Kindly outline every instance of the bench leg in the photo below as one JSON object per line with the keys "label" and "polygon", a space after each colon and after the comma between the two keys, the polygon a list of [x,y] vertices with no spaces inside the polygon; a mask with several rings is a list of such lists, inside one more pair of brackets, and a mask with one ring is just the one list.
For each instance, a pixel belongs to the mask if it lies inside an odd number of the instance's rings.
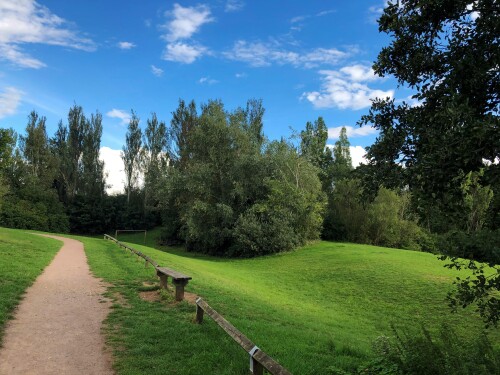
{"label": "bench leg", "polygon": [[160,287],[164,289],[168,289],[168,276],[163,274],[159,274],[160,282]]}
{"label": "bench leg", "polygon": [[186,280],[175,280],[174,278],[173,283],[174,284],[176,289],[175,293],[175,297],[176,301],[182,301],[184,298],[184,288],[186,284],[187,286],[188,281]]}

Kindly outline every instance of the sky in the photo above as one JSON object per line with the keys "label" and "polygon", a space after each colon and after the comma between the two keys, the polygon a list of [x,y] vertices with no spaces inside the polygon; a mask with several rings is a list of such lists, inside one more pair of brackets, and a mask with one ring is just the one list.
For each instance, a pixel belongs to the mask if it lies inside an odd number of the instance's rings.
{"label": "sky", "polygon": [[374,97],[391,97],[397,100],[409,100],[411,92],[397,84],[393,77],[376,77],[371,67],[381,49],[390,42],[389,36],[378,32],[377,20],[387,0],[361,0],[343,1],[313,0],[305,1],[247,0],[178,1],[156,0],[141,1],[105,0],[68,1],[52,0],[0,0],[0,128],[12,128],[23,135],[29,113],[33,110],[46,117],[48,135],[53,136],[60,120],[67,124],[68,109],[75,104],[82,105],[86,115],[99,111],[104,116],[101,157],[105,162],[111,192],[123,191],[124,174],[120,154],[132,108],[138,114],[143,127],[153,111],[168,124],[180,98],[200,104],[212,99],[221,99],[228,111],[244,105],[251,98],[262,99],[265,108],[264,133],[270,139],[279,139],[301,131],[307,122],[323,117],[329,129],[329,144],[334,144],[343,125],[347,128],[354,165],[363,160],[364,148],[374,142],[377,132],[371,127],[359,127],[355,124],[368,110]]}

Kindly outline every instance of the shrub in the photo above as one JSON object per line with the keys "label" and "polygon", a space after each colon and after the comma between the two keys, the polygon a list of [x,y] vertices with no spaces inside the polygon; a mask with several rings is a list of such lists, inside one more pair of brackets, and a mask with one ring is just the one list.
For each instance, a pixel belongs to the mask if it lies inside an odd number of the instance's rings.
{"label": "shrub", "polygon": [[436,374],[443,375],[488,375],[500,373],[500,351],[492,345],[485,333],[478,333],[465,340],[459,338],[449,326],[443,324],[439,332],[433,336],[423,325],[419,331],[398,331],[394,329],[394,340],[386,337],[379,337],[374,343],[373,348],[376,354],[376,358],[360,369],[358,373],[373,375],[377,374],[408,375]]}

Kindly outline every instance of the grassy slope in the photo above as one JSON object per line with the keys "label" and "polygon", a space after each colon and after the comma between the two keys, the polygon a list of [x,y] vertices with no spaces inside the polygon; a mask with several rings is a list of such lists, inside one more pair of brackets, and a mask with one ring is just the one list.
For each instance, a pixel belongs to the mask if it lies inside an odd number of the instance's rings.
{"label": "grassy slope", "polygon": [[10,318],[15,307],[19,303],[26,288],[31,285],[36,278],[43,270],[47,266],[61,246],[61,242],[51,239],[28,234],[24,231],[20,231],[0,228],[0,339],[1,339],[6,321]]}
{"label": "grassy slope", "polygon": [[[458,273],[443,268],[443,264],[434,255],[362,245],[320,242],[290,253],[255,259],[238,260],[220,259],[190,254],[178,249],[167,249],[163,252],[139,245],[133,246],[151,256],[161,264],[192,275],[194,280],[188,285],[188,290],[203,296],[209,303],[264,350],[293,372],[299,374],[311,374],[326,373],[326,369],[331,365],[352,370],[369,356],[371,342],[379,335],[391,335],[390,324],[400,327],[413,327],[421,322],[434,331],[444,319],[456,327],[459,335],[468,335],[482,326],[470,309],[451,315],[444,299],[454,277]],[[214,343],[223,339],[225,334],[210,331]],[[115,248],[112,257],[125,263],[124,255]],[[123,240],[142,242],[142,235],[122,237]],[[102,263],[103,252],[92,262],[93,254],[89,253],[91,264],[96,269],[97,258]],[[142,268],[131,257],[126,266]],[[111,272],[102,269],[103,277]],[[201,334],[196,326],[187,330],[193,330]],[[242,370],[237,366],[230,373]],[[147,276],[154,272],[142,270]],[[238,359],[245,354],[236,353]]]}

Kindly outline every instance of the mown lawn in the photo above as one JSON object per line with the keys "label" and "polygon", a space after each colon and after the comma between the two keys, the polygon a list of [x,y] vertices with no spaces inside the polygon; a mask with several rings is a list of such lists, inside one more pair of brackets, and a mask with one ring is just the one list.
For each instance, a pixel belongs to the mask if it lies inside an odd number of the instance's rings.
{"label": "mown lawn", "polygon": [[[187,253],[181,249],[171,248],[156,249],[142,245],[143,237],[139,234],[119,237],[123,240],[139,242],[134,247],[152,257],[162,265],[172,268],[193,276],[186,290],[200,295],[261,348],[295,374],[331,374],[333,367],[352,371],[372,357],[371,344],[379,335],[392,336],[391,324],[399,328],[414,328],[422,324],[432,331],[437,331],[443,321],[449,322],[461,337],[473,335],[483,327],[470,308],[451,315],[444,299],[457,272],[443,268],[443,263],[430,254],[353,244],[319,242],[289,253],[255,259],[232,260]],[[185,302],[176,305],[167,294],[161,301],[148,302],[140,298],[139,292],[155,288],[147,285],[156,283],[154,271],[112,242],[96,238],[74,237],[84,242],[89,263],[94,274],[110,283],[109,295],[115,302],[105,325],[107,338],[114,351],[117,374],[248,374],[248,359],[247,354],[208,317],[201,326],[194,323],[195,307]],[[8,288],[3,276],[7,260],[20,258],[19,247],[39,260],[45,248],[47,263],[59,247],[57,241],[26,235],[22,231],[0,230],[0,246],[9,249],[1,256],[1,297]],[[490,334],[491,341],[499,345],[500,335],[497,329]],[[148,245],[154,245],[154,233],[148,233]],[[18,270],[29,269],[22,262],[16,266]],[[25,287],[19,286],[20,294]]]}
{"label": "mown lawn", "polygon": [[[134,247],[150,256],[162,265],[176,269],[194,277],[186,289],[201,296],[260,347],[295,374],[328,374],[331,366],[351,371],[371,357],[371,343],[380,335],[392,336],[391,324],[398,328],[415,327],[422,323],[431,331],[436,331],[445,320],[455,328],[460,336],[469,336],[483,327],[470,308],[451,315],[445,301],[445,297],[457,272],[443,268],[443,263],[430,254],[345,243],[318,242],[293,252],[255,259],[234,260],[217,258],[187,253],[181,249],[165,248],[161,251],[141,245],[143,237],[139,235],[120,236],[121,240],[135,241]],[[169,356],[183,357],[180,352],[190,353],[181,361],[194,360],[193,367],[172,369],[170,373],[185,373],[230,374],[245,373],[248,363],[245,353],[234,343],[228,342],[226,335],[211,322],[200,327],[192,323],[195,308],[186,304],[173,308],[161,303],[142,302],[137,297],[137,289],[142,281],[154,280],[154,273],[112,243],[104,243],[100,240],[85,240],[90,263],[96,274],[114,283],[130,284],[120,290],[133,300],[133,309],[120,309],[119,318],[112,317],[110,321],[116,327],[120,327],[114,337],[120,337],[120,345],[130,343],[134,349],[132,353],[122,352],[118,363],[123,363],[124,374],[140,373],[147,370],[136,363],[140,360],[146,362],[160,353],[154,345],[163,340],[173,353],[163,354],[165,366],[171,366]],[[161,320],[160,315],[148,316],[150,310],[161,312],[170,309],[168,327]],[[149,245],[153,244],[154,232],[148,235]],[[144,331],[155,331],[154,341]],[[133,328],[139,321],[149,327]],[[499,342],[497,331],[492,337],[492,342]],[[137,315],[133,313],[137,306],[141,306]],[[141,341],[145,337],[148,345]],[[203,353],[206,357],[198,358]]]}
{"label": "mown lawn", "polygon": [[61,247],[62,243],[56,240],[28,234],[28,231],[23,231],[0,228],[0,342],[2,337],[6,322],[11,317],[15,307],[20,301],[25,290],[33,283],[36,278],[50,262]]}

